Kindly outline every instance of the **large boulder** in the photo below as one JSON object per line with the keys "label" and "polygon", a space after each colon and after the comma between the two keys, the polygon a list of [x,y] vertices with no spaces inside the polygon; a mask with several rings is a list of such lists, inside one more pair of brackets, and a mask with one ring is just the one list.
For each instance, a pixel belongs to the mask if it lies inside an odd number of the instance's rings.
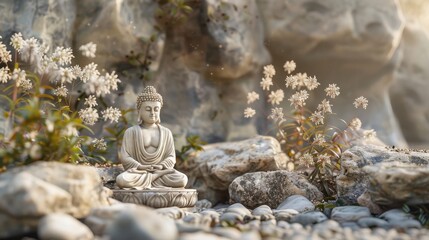
{"label": "large boulder", "polygon": [[340,173],[336,180],[339,199],[343,201],[347,204],[356,204],[358,199],[362,194],[369,194],[373,202],[380,205],[394,206],[399,204],[416,204],[429,203],[429,199],[427,197],[429,193],[425,187],[429,182],[429,153],[422,151],[416,151],[405,149],[394,149],[371,145],[355,146],[343,153],[341,159],[342,164]]}
{"label": "large boulder", "polygon": [[229,194],[232,202],[238,202],[249,208],[253,208],[265,204],[272,208],[277,208],[287,197],[294,195],[302,195],[313,201],[319,201],[323,199],[323,194],[303,176],[300,175],[294,172],[290,172],[285,170],[280,170],[276,171],[247,173],[237,178],[229,185]]}
{"label": "large boulder", "polygon": [[246,173],[262,171],[271,171],[285,169],[287,164],[288,158],[281,150],[279,142],[275,139],[271,137],[261,136],[242,141],[211,144],[205,145],[203,151],[191,153],[185,162],[177,165],[178,169],[187,174],[189,179],[187,187],[197,189],[199,194],[200,199],[207,199],[215,204],[220,201],[224,201],[228,199],[228,187],[234,179]]}
{"label": "large boulder", "polygon": [[4,38],[9,38],[14,32],[21,32],[24,37],[35,37],[42,40],[45,43],[52,48],[59,46],[66,46],[70,47],[72,45],[75,21],[76,17],[76,6],[74,0],[54,1],[47,0],[33,1],[18,0],[14,1],[4,1],[0,2],[0,35]]}
{"label": "large boulder", "polygon": [[55,162],[37,162],[30,165],[12,169],[0,175],[0,238],[16,236],[36,230],[39,219],[48,214],[55,213],[62,213],[69,214],[77,218],[81,218],[89,214],[91,208],[109,205],[108,198],[108,192],[103,186],[100,178],[94,168],[87,166],[79,166]]}

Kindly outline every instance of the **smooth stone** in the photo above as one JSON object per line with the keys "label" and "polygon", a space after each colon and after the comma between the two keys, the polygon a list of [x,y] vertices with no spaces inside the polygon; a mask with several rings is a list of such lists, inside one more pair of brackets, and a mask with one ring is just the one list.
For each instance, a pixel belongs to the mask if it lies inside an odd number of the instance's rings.
{"label": "smooth stone", "polygon": [[252,230],[251,231],[247,231],[242,233],[240,240],[259,240],[263,239],[261,235],[258,231]]}
{"label": "smooth stone", "polygon": [[41,219],[38,226],[38,237],[42,240],[73,240],[77,239],[82,240],[90,240],[94,238],[94,236],[90,229],[85,225],[76,219],[67,214],[59,213],[54,213],[46,216]]}
{"label": "smooth stone", "polygon": [[311,225],[322,222],[328,219],[326,216],[326,215],[319,211],[310,211],[312,212],[308,212],[302,213],[291,218],[290,222],[293,223],[299,223],[303,225],[304,226]]}
{"label": "smooth stone", "polygon": [[216,227],[212,229],[212,233],[217,235],[223,237],[230,239],[240,239],[242,234],[239,230],[234,228],[228,227]]}
{"label": "smooth stone", "polygon": [[219,219],[220,222],[232,223],[239,222],[243,222],[244,218],[244,215],[241,215],[235,212],[226,212],[222,214]]}
{"label": "smooth stone", "polygon": [[347,222],[341,222],[340,224],[342,228],[350,228],[352,230],[356,230],[360,229],[360,226],[355,222],[349,221],[345,221]]}
{"label": "smooth stone", "polygon": [[369,217],[372,215],[367,207],[355,206],[343,206],[341,207],[335,207],[332,211],[331,215],[331,219],[335,220],[339,222],[357,221],[359,219],[365,217]]}
{"label": "smooth stone", "polygon": [[293,209],[282,209],[280,210],[276,210],[274,211],[274,215],[277,221],[290,221],[291,218],[299,214],[299,212],[297,210]]}
{"label": "smooth stone", "polygon": [[206,215],[199,213],[193,213],[195,214],[190,214],[186,216],[183,218],[183,222],[185,222],[192,225],[196,225],[205,227],[210,228],[212,225],[212,216],[210,215]]}
{"label": "smooth stone", "polygon": [[361,206],[368,207],[369,209],[372,214],[380,214],[383,212],[381,208],[378,204],[374,203],[369,192],[368,191],[364,191],[364,193],[360,196],[357,199],[357,203]]}
{"label": "smooth stone", "polygon": [[285,209],[293,209],[301,213],[314,210],[315,208],[314,204],[309,201],[306,197],[299,195],[294,195],[285,199],[277,208],[278,210]]}
{"label": "smooth stone", "polygon": [[220,213],[216,212],[217,211],[206,209],[208,210],[205,210],[201,212],[200,213],[205,216],[210,216],[211,220],[211,226],[215,226],[216,225],[220,222],[219,217],[220,219]]}
{"label": "smooth stone", "polygon": [[226,209],[226,212],[233,212],[239,214],[243,216],[251,216],[251,211],[245,207],[241,204],[240,203],[237,203],[233,204]]}
{"label": "smooth stone", "polygon": [[391,227],[399,229],[417,228],[418,229],[422,228],[422,224],[417,220],[413,219],[408,219],[406,220],[392,220],[388,222]]}
{"label": "smooth stone", "polygon": [[380,215],[379,218],[383,219],[390,223],[392,221],[403,221],[411,219],[415,219],[415,218],[412,214],[404,212],[402,209],[393,209],[389,210]]}
{"label": "smooth stone", "polygon": [[211,233],[201,232],[198,232],[194,233],[186,233],[180,234],[179,240],[218,240],[231,240],[228,238],[222,237]]}
{"label": "smooth stone", "polygon": [[198,209],[205,209],[212,208],[213,203],[206,199],[201,199],[196,202],[195,207]]}
{"label": "smooth stone", "polygon": [[282,220],[277,220],[277,226],[283,229],[289,229],[290,227],[290,223],[286,221]]}
{"label": "smooth stone", "polygon": [[191,233],[206,232],[210,232],[210,228],[204,227],[206,226],[190,224],[185,222],[175,221],[177,229],[181,236],[184,233]]}
{"label": "smooth stone", "polygon": [[382,219],[373,217],[364,217],[357,220],[358,225],[363,228],[385,228],[389,225],[388,222]]}
{"label": "smooth stone", "polygon": [[283,234],[283,230],[280,228],[276,228],[278,227],[274,224],[261,224],[260,232],[261,236],[263,239],[276,238],[281,238]]}
{"label": "smooth stone", "polygon": [[269,206],[265,205],[262,205],[256,208],[252,211],[253,216],[261,217],[260,218],[261,221],[265,221],[270,220],[275,218],[273,214],[273,212]]}
{"label": "smooth stone", "polygon": [[111,240],[134,239],[171,240],[177,239],[178,231],[174,220],[159,214],[153,209],[137,205],[135,207],[123,210],[114,216],[103,236]]}
{"label": "smooth stone", "polygon": [[158,213],[162,215],[170,218],[173,219],[177,220],[178,219],[182,219],[185,215],[185,214],[184,210],[178,207],[169,207],[165,208],[161,208],[154,210]]}

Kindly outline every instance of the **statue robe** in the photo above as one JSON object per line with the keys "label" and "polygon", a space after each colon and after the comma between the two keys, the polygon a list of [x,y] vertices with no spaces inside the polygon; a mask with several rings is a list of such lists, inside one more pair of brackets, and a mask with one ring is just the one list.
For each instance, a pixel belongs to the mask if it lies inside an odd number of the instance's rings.
{"label": "statue robe", "polygon": [[[119,158],[126,171],[117,176],[116,182],[119,187],[123,189],[136,189],[138,190],[151,188],[174,187],[176,188],[185,187],[187,180],[187,176],[172,168],[175,166],[176,159],[173,138],[170,130],[160,125],[158,125],[160,137],[159,138],[159,144],[156,151],[152,153],[146,152],[142,131],[139,125],[131,127],[125,131],[121,149],[119,153]],[[173,169],[175,172],[165,174],[158,178],[153,180],[153,174],[160,170],[156,170],[151,172],[144,170],[138,170],[137,167],[141,165],[162,165],[163,169]]]}

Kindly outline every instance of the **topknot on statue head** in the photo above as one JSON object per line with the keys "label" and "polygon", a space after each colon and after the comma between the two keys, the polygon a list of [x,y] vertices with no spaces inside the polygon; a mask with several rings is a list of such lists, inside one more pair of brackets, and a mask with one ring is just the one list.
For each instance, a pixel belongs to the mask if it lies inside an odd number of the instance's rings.
{"label": "topknot on statue head", "polygon": [[163,99],[161,95],[156,91],[155,87],[151,86],[146,86],[143,91],[143,92],[138,95],[137,100],[137,109],[139,110],[143,102],[150,101],[156,102],[160,102],[162,107],[163,103]]}

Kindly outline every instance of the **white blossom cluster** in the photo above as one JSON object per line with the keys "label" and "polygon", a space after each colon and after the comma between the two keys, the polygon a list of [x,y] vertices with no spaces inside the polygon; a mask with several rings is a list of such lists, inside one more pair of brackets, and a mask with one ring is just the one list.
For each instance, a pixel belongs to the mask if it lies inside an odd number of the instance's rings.
{"label": "white blossom cluster", "polygon": [[[25,63],[33,73],[40,74],[40,78],[48,79],[55,86],[52,92],[53,96],[60,98],[66,98],[69,94],[69,89],[77,84],[81,84],[87,96],[85,103],[86,108],[78,111],[79,115],[85,124],[92,125],[100,119],[98,111],[95,107],[97,106],[97,97],[102,97],[118,89],[118,85],[121,81],[115,72],[101,74],[97,69],[97,64],[91,63],[83,67],[71,65],[74,56],[71,48],[61,47],[57,47],[50,53],[49,49],[46,45],[42,44],[35,38],[24,39],[21,33],[15,33],[10,40],[10,44],[17,53],[20,61]],[[12,56],[10,51],[8,51],[6,45],[0,41],[0,62],[9,66],[0,68],[0,84],[8,84],[12,82],[19,89],[23,91],[27,91],[31,90],[34,84],[32,78],[26,71],[19,68],[19,64],[12,64]],[[109,107],[101,112],[102,116],[105,121],[117,122],[121,115],[120,109]],[[96,45],[91,42],[84,45],[79,48],[83,56],[94,58],[96,50]]]}
{"label": "white blossom cluster", "polygon": [[97,139],[95,138],[92,142],[93,147],[96,149],[100,151],[105,151],[107,148],[107,144],[104,139],[104,138]]}

